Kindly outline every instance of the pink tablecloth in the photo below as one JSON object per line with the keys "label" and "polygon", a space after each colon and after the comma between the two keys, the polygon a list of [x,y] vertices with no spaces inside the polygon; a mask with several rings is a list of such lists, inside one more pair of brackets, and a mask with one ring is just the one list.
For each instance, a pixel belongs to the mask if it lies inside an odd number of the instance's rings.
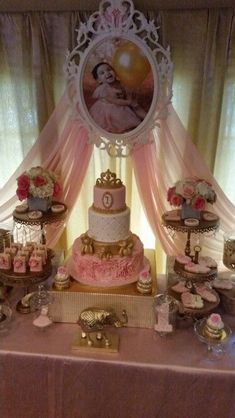
{"label": "pink tablecloth", "polygon": [[[0,418],[209,418],[235,418],[235,338],[231,336],[226,353],[221,360],[211,361],[205,356],[206,348],[196,337],[192,329],[178,330],[171,336],[161,338],[152,330],[131,328],[116,330],[121,338],[119,354],[91,354],[72,352],[71,345],[78,328],[73,324],[54,324],[44,332],[38,330],[32,324],[32,315],[22,315],[16,314],[9,333],[0,332]],[[227,322],[235,331],[235,318],[226,317]]]}

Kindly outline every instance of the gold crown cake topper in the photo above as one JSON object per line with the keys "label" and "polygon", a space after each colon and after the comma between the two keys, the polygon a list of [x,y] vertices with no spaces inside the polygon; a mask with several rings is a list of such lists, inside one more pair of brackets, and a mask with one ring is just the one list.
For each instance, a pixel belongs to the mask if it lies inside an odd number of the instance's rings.
{"label": "gold crown cake topper", "polygon": [[101,187],[113,188],[117,188],[123,185],[122,181],[118,178],[117,178],[115,173],[113,173],[108,169],[106,172],[102,172],[100,176],[101,177],[96,180],[96,186]]}

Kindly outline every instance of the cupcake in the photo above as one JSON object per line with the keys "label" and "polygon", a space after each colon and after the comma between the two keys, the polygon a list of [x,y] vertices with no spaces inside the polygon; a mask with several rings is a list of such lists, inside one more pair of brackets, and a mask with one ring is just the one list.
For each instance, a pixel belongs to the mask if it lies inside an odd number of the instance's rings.
{"label": "cupcake", "polygon": [[54,278],[54,286],[56,290],[63,290],[69,288],[70,284],[70,279],[67,270],[68,269],[64,266],[59,266],[56,274]]}
{"label": "cupcake", "polygon": [[222,338],[224,329],[224,324],[222,320],[220,315],[215,313],[213,313],[207,318],[206,323],[204,329],[204,335],[209,338],[212,339],[219,340]]}
{"label": "cupcake", "polygon": [[140,272],[138,281],[137,282],[137,291],[142,294],[151,294],[152,292],[153,281],[152,280],[149,269],[147,268],[146,270],[146,268]]}

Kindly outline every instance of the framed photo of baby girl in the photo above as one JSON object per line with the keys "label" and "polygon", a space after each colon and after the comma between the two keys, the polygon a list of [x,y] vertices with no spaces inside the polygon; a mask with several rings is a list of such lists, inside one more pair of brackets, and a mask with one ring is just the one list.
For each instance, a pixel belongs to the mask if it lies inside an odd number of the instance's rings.
{"label": "framed photo of baby girl", "polygon": [[100,42],[90,51],[84,64],[84,70],[82,76],[81,92],[83,97],[83,101],[91,123],[94,123],[97,129],[101,129],[105,134],[126,135],[137,128],[143,123],[149,112],[153,103],[154,106],[158,93],[158,80],[152,68],[150,60],[145,51],[135,42],[131,41],[127,38],[116,38],[108,37]]}
{"label": "framed photo of baby girl", "polygon": [[171,97],[171,73],[172,67],[169,55],[169,51],[160,46],[156,29],[152,22],[149,23],[141,13],[135,10],[131,0],[101,0],[99,11],[93,14],[87,22],[78,31],[78,44],[68,56],[67,61],[68,89],[75,112],[85,123],[90,133],[90,138],[96,145],[108,149],[115,148],[118,155],[122,156],[124,146],[130,147],[138,143],[143,144],[146,140],[146,131],[150,131],[161,117]]}

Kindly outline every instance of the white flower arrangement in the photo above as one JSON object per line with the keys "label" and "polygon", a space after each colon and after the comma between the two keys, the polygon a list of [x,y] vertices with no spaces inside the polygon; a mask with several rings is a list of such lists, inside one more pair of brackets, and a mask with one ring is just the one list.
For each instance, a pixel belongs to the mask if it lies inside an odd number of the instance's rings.
{"label": "white flower arrangement", "polygon": [[43,199],[55,197],[60,193],[61,189],[59,184],[56,179],[56,177],[51,171],[43,169],[42,167],[34,167],[29,170],[25,172],[20,176],[18,177],[17,182],[17,188],[16,193],[19,199],[23,200],[29,197],[41,198]]}
{"label": "white flower arrangement", "polygon": [[191,205],[193,209],[201,211],[205,209],[206,202],[213,204],[216,200],[216,194],[212,187],[210,183],[203,179],[193,178],[187,178],[176,182],[174,186],[168,189],[167,195],[167,199],[171,205],[176,206],[181,206],[185,202]]}

